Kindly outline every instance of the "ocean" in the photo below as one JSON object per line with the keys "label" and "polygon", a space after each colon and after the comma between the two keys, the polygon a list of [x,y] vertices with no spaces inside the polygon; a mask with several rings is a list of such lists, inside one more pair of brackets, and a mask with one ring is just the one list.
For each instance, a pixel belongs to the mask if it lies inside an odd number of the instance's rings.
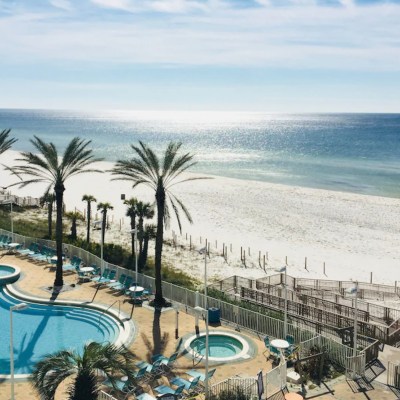
{"label": "ocean", "polygon": [[12,147],[18,151],[33,151],[30,141],[35,134],[46,141],[51,141],[61,149],[75,136],[91,140],[94,152],[108,161],[127,158],[133,155],[130,145],[143,141],[160,153],[169,141],[179,141],[183,142],[182,151],[194,153],[197,164],[191,171],[208,174],[248,180],[265,181],[275,183],[400,198],[400,114],[279,114],[240,112],[173,112],[115,111],[93,112],[41,110],[0,109],[0,129],[12,128],[11,135],[19,140]]}

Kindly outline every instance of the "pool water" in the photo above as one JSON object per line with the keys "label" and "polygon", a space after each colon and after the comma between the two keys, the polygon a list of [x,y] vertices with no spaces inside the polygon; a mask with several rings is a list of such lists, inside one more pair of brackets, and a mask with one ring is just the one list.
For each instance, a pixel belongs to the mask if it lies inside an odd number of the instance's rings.
{"label": "pool water", "polygon": [[[243,345],[240,341],[233,337],[225,335],[209,335],[209,357],[224,358],[229,358],[234,356],[240,353],[243,349]],[[203,356],[205,355],[206,346],[205,345],[205,336],[201,336],[193,340],[190,344],[191,349],[196,353]]]}
{"label": "pool water", "polygon": [[0,277],[7,276],[15,272],[15,269],[12,267],[4,265],[0,265]]}
{"label": "pool water", "polygon": [[[108,341],[112,342],[116,340],[119,334],[119,327],[118,322],[109,316],[88,308],[28,303],[29,307],[23,310],[13,312],[13,333],[15,374],[29,374],[37,362],[47,354],[63,349],[82,349],[84,343],[91,341],[103,342]],[[10,307],[21,302],[5,293],[4,288],[0,286],[0,325],[1,329],[0,352],[0,375],[10,373],[10,332],[9,327]]]}

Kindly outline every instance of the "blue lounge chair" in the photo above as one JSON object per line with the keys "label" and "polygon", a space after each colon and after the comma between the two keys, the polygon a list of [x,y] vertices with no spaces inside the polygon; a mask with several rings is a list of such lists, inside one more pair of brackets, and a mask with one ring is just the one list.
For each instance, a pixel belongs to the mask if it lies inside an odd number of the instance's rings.
{"label": "blue lounge chair", "polygon": [[[193,370],[191,370],[187,372],[186,373],[194,378],[195,378],[199,377],[201,382],[204,382],[205,380],[205,374],[197,370],[191,369]],[[215,367],[214,369],[209,370],[208,375],[208,380],[211,380],[216,371]]]}
{"label": "blue lounge chair", "polygon": [[108,287],[116,290],[120,290],[124,288],[124,283],[127,277],[126,274],[121,274],[117,282],[108,283],[107,285]]}
{"label": "blue lounge chair", "polygon": [[176,377],[174,378],[170,381],[171,385],[177,386],[178,387],[183,385],[184,386],[184,390],[190,395],[198,393],[202,391],[203,389],[199,387],[200,377],[198,376],[199,377],[195,378],[191,381],[185,379],[180,377]]}
{"label": "blue lounge chair", "polygon": [[185,387],[182,385],[175,389],[173,389],[169,386],[165,385],[161,385],[157,387],[153,390],[160,394],[171,394],[175,396],[180,397],[182,396],[182,393]]}
{"label": "blue lounge chair", "polygon": [[103,284],[109,283],[114,280],[116,273],[116,271],[115,270],[111,270],[106,278],[100,279],[98,282],[98,283]]}
{"label": "blue lounge chair", "polygon": [[178,356],[178,352],[174,352],[170,357],[165,357],[164,355],[160,354],[159,354],[152,356],[152,361],[153,363],[157,361],[160,365],[160,367],[165,367],[168,369],[172,369],[174,365],[176,362]]}
{"label": "blue lounge chair", "polygon": [[157,400],[156,398],[152,396],[145,392],[141,394],[137,396],[136,395],[136,400]]}
{"label": "blue lounge chair", "polygon": [[99,283],[99,282],[104,280],[107,279],[110,272],[110,270],[109,268],[105,268],[102,274],[98,276],[91,279],[92,282]]}

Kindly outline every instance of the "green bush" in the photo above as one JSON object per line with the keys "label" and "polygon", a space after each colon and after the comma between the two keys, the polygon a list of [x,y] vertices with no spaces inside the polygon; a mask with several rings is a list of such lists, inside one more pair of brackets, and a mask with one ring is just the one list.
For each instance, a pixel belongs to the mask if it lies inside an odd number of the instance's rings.
{"label": "green bush", "polygon": [[210,400],[248,400],[248,396],[247,396],[242,388],[239,387],[233,390],[225,390],[221,391],[218,395],[212,395],[210,396]]}

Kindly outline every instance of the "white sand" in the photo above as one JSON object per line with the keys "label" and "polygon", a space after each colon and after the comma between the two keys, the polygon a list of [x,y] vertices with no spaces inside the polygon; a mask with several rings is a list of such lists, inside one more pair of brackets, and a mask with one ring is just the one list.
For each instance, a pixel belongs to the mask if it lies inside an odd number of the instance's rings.
{"label": "white sand", "polygon": [[[210,280],[237,274],[250,278],[265,276],[265,272],[258,265],[259,250],[263,256],[268,251],[268,274],[274,273],[274,268],[284,265],[286,255],[288,259],[288,274],[296,276],[333,279],[369,281],[371,271],[373,275],[373,282],[391,284],[400,279],[400,199],[370,196],[257,182],[216,177],[212,179],[189,182],[174,187],[174,191],[191,212],[195,224],[183,223],[183,236],[178,238],[179,243],[187,245],[186,234],[192,235],[192,241],[197,249],[204,247],[204,238],[208,238],[214,253],[208,262]],[[143,187],[132,190],[130,183],[110,180],[110,173],[77,175],[66,182],[65,202],[69,211],[75,208],[83,211],[86,205],[80,200],[84,194],[93,194],[100,202],[109,201],[115,208],[110,213],[114,221],[112,228],[106,235],[106,241],[128,242],[128,218],[124,216],[125,209],[120,198],[121,193],[152,202],[155,195]],[[196,251],[187,251],[165,247],[165,255],[173,264],[198,278],[202,278],[204,258]],[[20,189],[12,187],[12,194],[38,196],[44,192],[44,186],[36,184]],[[2,164],[11,165],[17,156],[17,152],[9,151],[1,156]],[[17,179],[2,171],[1,186],[7,186]],[[240,246],[246,249],[246,269],[240,261]],[[221,256],[223,241],[228,247],[228,258],[227,263]],[[113,164],[102,162],[98,167],[108,171]],[[173,228],[177,233],[177,224],[173,223],[166,237],[171,237]],[[326,262],[326,276],[323,275],[323,262]],[[121,231],[119,221],[123,217],[124,223]],[[303,267],[307,256],[308,271]],[[93,232],[93,238],[98,238],[99,232]],[[251,256],[247,255],[250,246]]]}

